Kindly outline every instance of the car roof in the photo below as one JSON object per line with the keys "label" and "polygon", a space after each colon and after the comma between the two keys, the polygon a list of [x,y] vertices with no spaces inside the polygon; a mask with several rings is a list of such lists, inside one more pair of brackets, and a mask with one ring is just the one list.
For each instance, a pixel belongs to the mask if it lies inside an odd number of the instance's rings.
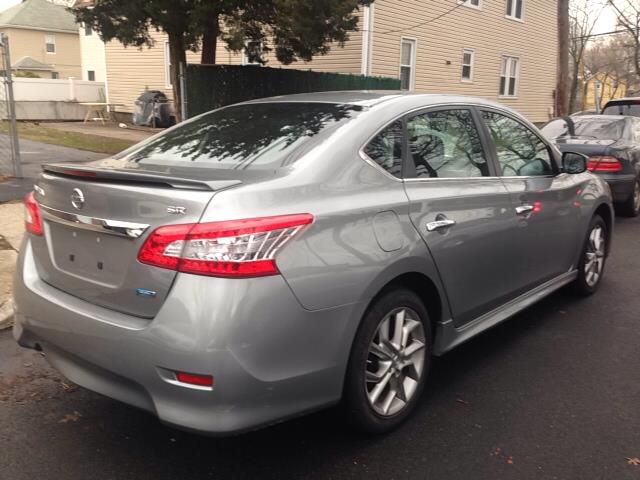
{"label": "car roof", "polygon": [[[620,115],[598,114],[590,114],[586,115],[571,116],[574,121],[595,120],[605,120],[616,121],[622,119],[629,119],[634,117],[626,115]],[[564,116],[560,118],[565,118]]]}
{"label": "car roof", "polygon": [[349,104],[371,107],[385,103],[401,102],[410,99],[418,101],[424,106],[446,103],[461,103],[478,104],[505,108],[505,106],[482,98],[455,94],[442,94],[387,90],[357,90],[353,91],[340,91],[318,92],[277,96],[253,100],[246,103],[287,102],[315,102]]}
{"label": "car roof", "polygon": [[640,103],[640,97],[624,97],[622,98],[618,98],[609,100],[606,104],[619,103],[623,103],[627,102]]}

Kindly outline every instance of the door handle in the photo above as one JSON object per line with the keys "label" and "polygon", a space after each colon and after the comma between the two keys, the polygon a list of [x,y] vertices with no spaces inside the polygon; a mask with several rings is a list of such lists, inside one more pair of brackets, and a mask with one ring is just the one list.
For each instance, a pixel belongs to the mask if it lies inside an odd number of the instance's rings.
{"label": "door handle", "polygon": [[442,229],[448,228],[456,224],[456,221],[447,218],[443,215],[438,215],[435,221],[429,222],[426,225],[426,229],[430,232]]}
{"label": "door handle", "polygon": [[518,215],[526,214],[531,212],[534,210],[534,206],[532,205],[525,204],[520,206],[515,207],[515,210]]}

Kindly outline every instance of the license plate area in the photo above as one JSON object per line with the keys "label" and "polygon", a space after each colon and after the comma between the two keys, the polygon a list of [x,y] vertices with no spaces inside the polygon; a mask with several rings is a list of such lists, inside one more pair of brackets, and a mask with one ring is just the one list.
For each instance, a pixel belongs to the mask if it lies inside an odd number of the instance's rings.
{"label": "license plate area", "polygon": [[126,276],[128,266],[135,261],[135,254],[132,258],[132,252],[135,252],[135,242],[130,239],[72,227],[52,222],[48,222],[49,237],[53,262],[58,269],[68,274],[82,279],[114,288],[120,285]]}

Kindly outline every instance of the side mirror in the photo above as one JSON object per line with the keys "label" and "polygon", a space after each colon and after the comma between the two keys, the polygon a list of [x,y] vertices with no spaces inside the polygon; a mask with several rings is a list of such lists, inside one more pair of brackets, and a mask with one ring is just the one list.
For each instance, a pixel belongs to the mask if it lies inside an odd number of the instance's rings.
{"label": "side mirror", "polygon": [[584,154],[572,152],[564,152],[562,156],[562,161],[563,171],[570,174],[577,174],[585,172],[587,168],[588,157]]}

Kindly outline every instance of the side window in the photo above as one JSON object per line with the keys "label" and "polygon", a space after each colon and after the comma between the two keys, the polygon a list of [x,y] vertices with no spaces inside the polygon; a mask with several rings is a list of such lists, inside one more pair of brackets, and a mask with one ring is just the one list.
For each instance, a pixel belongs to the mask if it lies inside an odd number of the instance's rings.
{"label": "side window", "polygon": [[409,143],[409,153],[415,165],[416,177],[446,178],[489,176],[488,165],[483,150],[480,138],[470,111],[464,109],[435,111],[412,117],[408,122],[407,127]]}
{"label": "side window", "polygon": [[496,149],[499,162],[504,176],[539,176],[552,175],[554,171],[550,151],[546,144],[531,129],[519,122],[509,117],[495,112],[483,111],[482,117],[492,136]]}
{"label": "side window", "polygon": [[403,130],[401,121],[396,121],[377,134],[363,149],[364,153],[372,160],[389,173],[397,177],[401,177],[402,163],[402,146]]}

